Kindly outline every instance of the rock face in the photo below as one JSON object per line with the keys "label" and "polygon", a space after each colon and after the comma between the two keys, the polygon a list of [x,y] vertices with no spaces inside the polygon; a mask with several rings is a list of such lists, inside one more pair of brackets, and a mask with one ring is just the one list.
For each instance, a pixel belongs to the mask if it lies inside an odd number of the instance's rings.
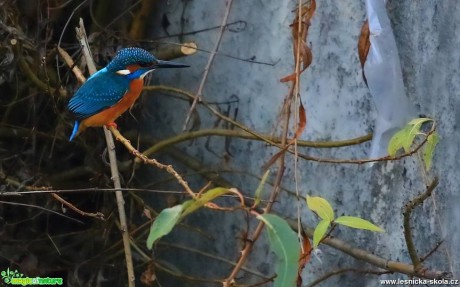
{"label": "rock face", "polygon": [[[386,230],[384,235],[338,227],[333,236],[387,259],[410,262],[403,235],[401,207],[425,189],[426,179],[438,174],[440,183],[432,197],[414,211],[412,221],[414,240],[420,256],[427,254],[441,239],[445,240],[440,249],[425,262],[429,268],[454,272],[454,278],[460,278],[460,231],[458,226],[460,210],[457,206],[460,201],[459,155],[460,87],[459,75],[460,63],[460,5],[455,1],[430,0],[426,1],[390,1],[387,9],[399,53],[406,98],[415,108],[415,115],[422,114],[436,119],[441,140],[435,153],[432,170],[426,175],[421,172],[421,165],[416,156],[395,162],[376,163],[372,167],[354,164],[330,164],[299,160],[298,165],[298,185],[301,194],[319,195],[331,202],[337,214],[360,216],[374,222]],[[291,31],[289,27],[297,1],[234,1],[226,30],[205,86],[203,98],[224,112],[229,111],[232,116],[237,108],[237,120],[259,132],[270,134],[278,124],[278,115],[289,86],[278,81],[293,71]],[[312,140],[337,140],[357,137],[373,131],[379,105],[375,105],[362,79],[357,50],[357,41],[366,13],[365,1],[345,0],[318,0],[317,9],[312,21],[308,38],[313,54],[313,64],[302,74],[300,91],[303,103],[307,110],[308,125],[301,139]],[[252,175],[262,175],[261,167],[277,150],[256,141],[232,139],[227,146],[222,138],[213,137],[205,148],[206,138],[178,146],[249,195],[253,195],[259,179]],[[187,220],[188,224],[200,227],[209,237],[178,228],[167,240],[192,248],[197,248],[233,261],[237,260],[242,243],[238,241],[247,226],[243,213],[220,213],[207,211],[198,213]],[[176,0],[158,6],[159,20],[164,13],[171,24],[167,29],[169,34],[186,33],[220,25],[225,9],[225,0],[180,1]],[[189,106],[182,101],[163,95],[149,99],[155,120],[152,124],[153,136],[165,138],[181,131]],[[187,274],[214,279],[225,278],[233,266],[195,254],[177,250],[159,251],[159,256]],[[367,269],[371,267],[327,246],[322,246],[303,273],[305,284],[331,271],[349,267]],[[209,54],[203,52],[185,60],[192,65],[188,74],[169,71],[162,73],[161,81],[195,92],[200,82]],[[358,146],[329,149],[300,149],[301,153],[323,158],[366,158],[369,154],[370,142]],[[399,274],[376,276],[345,273],[327,280],[322,286],[380,286],[379,279],[405,277]],[[274,257],[265,239],[257,243],[246,267],[259,272],[273,274]],[[183,37],[183,41],[196,40],[200,49],[211,51],[220,29],[213,29]],[[296,201],[294,196],[283,193],[275,207],[276,211],[289,218],[296,218]],[[294,191],[294,162],[289,155],[282,187]],[[216,119],[203,109],[198,109],[201,128],[212,128]],[[302,202],[302,222],[313,227],[318,221]],[[261,281],[256,276],[242,275],[241,280],[248,284]],[[154,36],[163,36],[166,32],[156,29]],[[204,182],[198,181],[189,180],[198,188]],[[385,110],[402,108],[393,104]],[[250,228],[254,228],[256,222],[250,221]],[[272,192],[269,185],[264,194]],[[159,27],[160,23],[152,23],[152,27]],[[397,93],[405,93],[400,86]],[[228,151],[232,157],[223,157]],[[184,24],[181,32],[181,16]]]}

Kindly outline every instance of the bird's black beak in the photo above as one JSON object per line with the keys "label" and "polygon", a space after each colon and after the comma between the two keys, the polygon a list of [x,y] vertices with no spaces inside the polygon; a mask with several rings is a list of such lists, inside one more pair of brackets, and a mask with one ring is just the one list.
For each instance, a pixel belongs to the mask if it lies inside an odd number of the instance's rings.
{"label": "bird's black beak", "polygon": [[181,68],[190,67],[190,66],[185,64],[169,61],[157,60],[157,62],[155,66],[155,68]]}

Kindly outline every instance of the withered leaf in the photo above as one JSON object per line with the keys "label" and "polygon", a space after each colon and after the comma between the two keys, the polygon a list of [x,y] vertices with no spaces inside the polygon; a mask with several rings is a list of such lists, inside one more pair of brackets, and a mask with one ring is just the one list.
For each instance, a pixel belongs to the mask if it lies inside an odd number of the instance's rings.
{"label": "withered leaf", "polygon": [[369,24],[367,20],[366,20],[363,25],[361,29],[361,33],[358,42],[358,50],[359,58],[362,68],[364,68],[364,66],[370,47],[370,41],[369,37],[370,35]]}
{"label": "withered leaf", "polygon": [[[285,147],[278,152],[263,166],[263,170],[267,170],[285,151],[292,145],[293,145],[296,139],[300,137],[301,133],[302,134],[306,127],[307,122],[306,111],[302,103],[302,100],[300,99],[299,112],[299,120],[295,135],[294,136],[288,143]],[[299,93],[299,99],[300,95]]]}
{"label": "withered leaf", "polygon": [[302,282],[301,273],[310,260],[312,249],[310,241],[301,224],[300,228],[300,232],[302,239],[302,250],[299,261],[299,265],[297,283],[297,287],[301,287],[302,286]]}
{"label": "withered leaf", "polygon": [[296,79],[296,73],[293,73],[289,75],[280,79],[280,83],[281,82],[285,83],[283,82],[295,81]]}

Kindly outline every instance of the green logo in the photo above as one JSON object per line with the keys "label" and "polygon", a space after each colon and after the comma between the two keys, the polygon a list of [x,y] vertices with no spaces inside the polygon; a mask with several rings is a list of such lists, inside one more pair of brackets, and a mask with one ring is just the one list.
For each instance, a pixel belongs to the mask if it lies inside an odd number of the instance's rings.
{"label": "green logo", "polygon": [[34,277],[32,278],[28,277],[24,277],[24,275],[16,270],[12,270],[8,269],[0,272],[3,282],[10,285],[19,285],[23,286],[32,285],[63,285],[63,278],[52,278],[48,277],[44,278],[40,277]]}
{"label": "green logo", "polygon": [[23,274],[18,272],[17,270],[13,271],[8,268],[6,271],[1,271],[0,275],[1,275],[3,281],[8,284],[11,284],[13,278],[22,278],[23,276]]}

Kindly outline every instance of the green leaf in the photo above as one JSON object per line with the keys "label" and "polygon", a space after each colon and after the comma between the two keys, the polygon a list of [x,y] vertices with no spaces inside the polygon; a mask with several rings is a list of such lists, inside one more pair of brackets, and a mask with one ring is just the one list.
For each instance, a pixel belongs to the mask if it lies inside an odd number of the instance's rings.
{"label": "green leaf", "polygon": [[162,210],[161,212],[152,224],[150,230],[149,235],[147,239],[147,248],[152,249],[154,242],[163,236],[169,233],[173,228],[179,220],[183,209],[183,205],[176,205],[176,206]]}
{"label": "green leaf", "polygon": [[312,197],[307,195],[307,204],[308,208],[317,214],[321,219],[330,221],[334,220],[334,212],[331,206],[327,200],[321,197]]}
{"label": "green leaf", "polygon": [[429,121],[433,121],[432,120],[431,118],[416,118],[414,119],[413,119],[407,124],[413,126],[419,125],[420,126],[424,123]]}
{"label": "green leaf", "polygon": [[368,221],[358,217],[348,216],[343,216],[334,220],[335,223],[343,225],[354,228],[367,230],[379,232],[383,232],[385,231],[381,228]]}
{"label": "green leaf", "polygon": [[394,134],[390,140],[388,146],[388,154],[393,157],[396,155],[397,151],[403,148],[407,152],[411,151],[410,150],[410,146],[411,146],[416,135],[414,132],[413,126],[409,125],[406,125],[405,127]]}
{"label": "green leaf", "polygon": [[201,195],[198,199],[190,200],[186,202],[187,204],[184,203],[184,207],[181,218],[183,218],[193,212],[202,207],[207,203],[220,196],[229,192],[229,189],[227,188],[218,187],[210,190]]}
{"label": "green leaf", "polygon": [[255,192],[254,199],[255,197],[254,206],[255,207],[259,205],[261,200],[260,196],[263,189],[265,183],[268,178],[268,176],[270,172],[269,168],[264,174]]}
{"label": "green leaf", "polygon": [[420,129],[423,123],[433,120],[428,118],[417,118],[412,120],[404,127],[393,135],[389,142],[388,147],[388,154],[393,157],[396,155],[397,151],[403,148],[406,153],[410,152],[410,148],[412,145],[416,136],[420,133]]}
{"label": "green leaf", "polygon": [[313,248],[316,248],[319,244],[322,239],[326,233],[329,227],[331,222],[329,220],[323,219],[323,220],[319,222],[314,231],[313,238]]}
{"label": "green leaf", "polygon": [[426,169],[426,171],[430,169],[435,148],[439,141],[439,137],[437,133],[435,132],[434,132],[427,137],[427,141],[424,148],[423,153],[423,157]]}
{"label": "green leaf", "polygon": [[293,231],[285,220],[273,214],[265,214],[257,216],[259,220],[263,221],[266,225],[269,237],[270,245],[272,249],[280,260],[280,264],[276,264],[276,272],[277,276],[275,279],[273,286],[276,287],[294,287],[296,283],[298,268],[298,263],[300,256],[300,245],[296,233]]}

